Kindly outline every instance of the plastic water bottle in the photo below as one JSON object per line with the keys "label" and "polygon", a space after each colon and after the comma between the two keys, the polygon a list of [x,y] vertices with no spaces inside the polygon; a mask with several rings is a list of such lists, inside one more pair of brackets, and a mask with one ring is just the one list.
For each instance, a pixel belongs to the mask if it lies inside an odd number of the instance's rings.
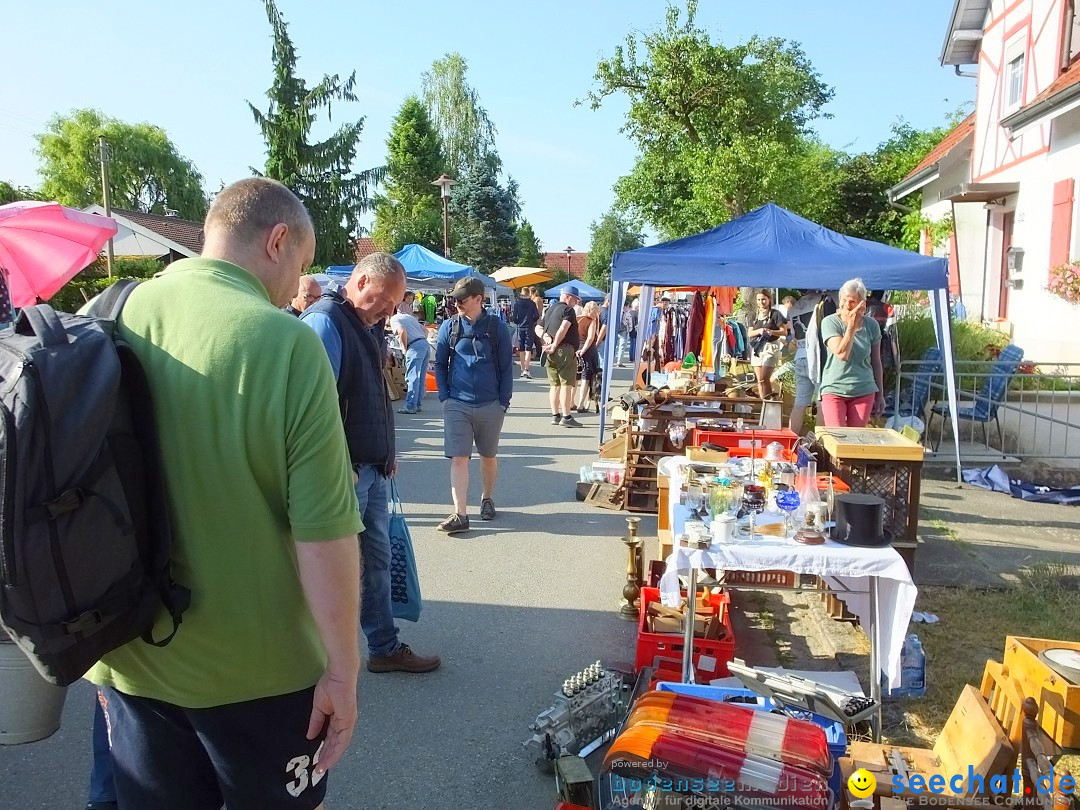
{"label": "plastic water bottle", "polygon": [[925,694],[926,688],[925,654],[920,640],[917,635],[913,634],[907,637],[906,643],[910,643],[910,648],[902,659],[902,685],[908,697],[920,697]]}

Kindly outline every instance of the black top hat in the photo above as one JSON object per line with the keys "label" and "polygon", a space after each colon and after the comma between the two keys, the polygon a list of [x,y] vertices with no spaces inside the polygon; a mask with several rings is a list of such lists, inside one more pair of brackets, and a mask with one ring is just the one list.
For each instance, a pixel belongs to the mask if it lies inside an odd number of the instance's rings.
{"label": "black top hat", "polygon": [[835,525],[832,529],[831,539],[847,545],[871,547],[891,546],[892,534],[884,529],[884,513],[885,501],[878,496],[852,493],[839,493],[834,496]]}

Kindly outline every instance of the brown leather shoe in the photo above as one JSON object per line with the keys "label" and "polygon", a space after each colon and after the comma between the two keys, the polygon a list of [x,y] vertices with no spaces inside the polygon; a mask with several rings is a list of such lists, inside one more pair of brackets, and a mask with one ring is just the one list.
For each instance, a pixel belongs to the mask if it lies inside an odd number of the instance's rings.
{"label": "brown leather shoe", "polygon": [[441,663],[441,659],[437,656],[422,656],[415,654],[407,644],[402,644],[395,652],[386,656],[369,656],[367,667],[368,671],[374,673],[394,672],[425,673],[437,669]]}

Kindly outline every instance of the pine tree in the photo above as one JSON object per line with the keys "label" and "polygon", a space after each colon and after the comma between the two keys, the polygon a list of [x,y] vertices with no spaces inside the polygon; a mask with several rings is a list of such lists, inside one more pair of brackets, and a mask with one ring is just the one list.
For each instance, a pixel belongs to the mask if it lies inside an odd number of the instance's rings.
{"label": "pine tree", "polygon": [[326,140],[314,143],[309,142],[311,130],[319,112],[325,109],[329,118],[333,102],[355,102],[355,71],[344,81],[337,74],[325,76],[316,86],[309,88],[304,80],[296,75],[297,52],[287,32],[287,25],[273,0],[264,0],[267,15],[273,29],[273,49],[274,81],[267,94],[271,103],[265,114],[249,102],[249,107],[267,145],[265,175],[278,180],[294,191],[304,203],[313,221],[318,244],[315,263],[321,265],[343,263],[352,257],[354,240],[359,230],[358,215],[373,206],[367,190],[381,179],[385,169],[370,169],[354,174],[352,170],[357,146],[364,124],[364,118],[342,126]]}
{"label": "pine tree", "polygon": [[543,266],[543,254],[541,245],[531,225],[527,220],[523,220],[519,226],[516,234],[519,252],[518,259],[518,266],[525,267],[534,267],[538,268]]}
{"label": "pine tree", "polygon": [[487,274],[503,266],[514,266],[518,257],[518,244],[515,220],[519,212],[516,196],[516,183],[511,179],[505,188],[499,184],[495,173],[489,163],[481,158],[473,163],[453,190],[451,201],[451,217],[454,227],[454,240],[451,246],[453,260],[473,267]]}
{"label": "pine tree", "polygon": [[407,244],[415,243],[441,253],[443,244],[440,190],[431,183],[444,171],[445,162],[439,137],[422,102],[414,95],[406,99],[393,122],[387,142],[388,154],[384,187],[386,193],[375,198],[375,223],[371,234],[381,249],[395,252]]}

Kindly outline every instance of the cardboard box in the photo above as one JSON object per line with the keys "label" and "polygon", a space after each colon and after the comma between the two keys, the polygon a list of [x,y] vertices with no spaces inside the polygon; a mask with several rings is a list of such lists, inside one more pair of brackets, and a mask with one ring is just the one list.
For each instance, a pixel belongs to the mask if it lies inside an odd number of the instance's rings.
{"label": "cardboard box", "polygon": [[384,368],[383,373],[389,393],[391,401],[398,401],[404,398],[407,389],[406,385],[404,368],[398,366],[394,366],[389,368]]}
{"label": "cardboard box", "polygon": [[[655,633],[668,633],[681,635],[685,633],[686,603],[677,609],[667,607],[657,601],[648,605],[649,631]],[[707,638],[710,620],[716,618],[715,608],[711,605],[704,605],[699,602],[695,605],[694,634],[696,638]]]}
{"label": "cardboard box", "polygon": [[686,448],[686,457],[692,461],[708,462],[721,464],[728,462],[729,457],[727,452],[718,451],[701,447],[692,446]]}

